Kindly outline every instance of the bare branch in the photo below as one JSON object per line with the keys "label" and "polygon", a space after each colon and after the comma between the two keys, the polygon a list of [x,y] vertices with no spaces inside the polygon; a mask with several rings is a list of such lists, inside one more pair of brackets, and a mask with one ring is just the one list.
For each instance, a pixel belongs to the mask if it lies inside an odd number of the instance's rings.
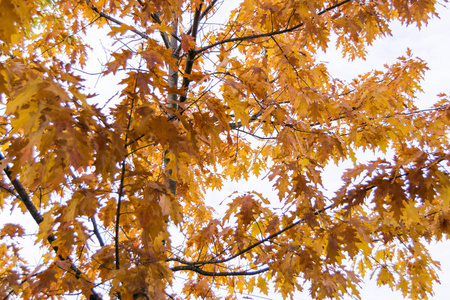
{"label": "bare branch", "polygon": [[[121,202],[123,197],[124,187],[124,183],[126,167],[126,158],[125,156],[122,162],[122,167],[120,180],[120,184],[118,194],[118,199],[116,213],[115,235],[114,239],[115,243],[115,267],[117,270],[120,269],[119,245],[119,234],[120,224],[121,206]],[[132,117],[134,106],[134,98],[131,98],[131,105],[130,110],[127,127],[127,131],[125,137],[125,144],[127,146],[128,138],[128,134],[130,130]],[[134,89],[136,89],[137,83],[135,83]],[[127,147],[125,145],[125,151]]]}
{"label": "bare branch", "polygon": [[[239,42],[249,40],[261,38],[265,37],[269,37],[278,35],[294,31],[302,27],[305,24],[301,23],[297,25],[283,30],[279,30],[266,33],[239,37],[222,40],[217,42],[201,48],[195,51],[195,54],[199,54],[204,52],[210,49],[223,44]],[[354,0],[344,0],[344,1],[329,7],[316,14],[321,15],[327,12],[343,5]]]}
{"label": "bare branch", "polygon": [[102,238],[98,229],[98,226],[94,215],[90,219],[93,225],[93,229],[94,233],[97,238],[101,247],[105,246],[104,242]]}
{"label": "bare branch", "polygon": [[187,266],[179,266],[173,267],[170,269],[174,272],[179,271],[193,271],[201,275],[208,276],[249,276],[263,273],[269,270],[269,267],[264,268],[259,270],[252,271],[248,271],[226,272],[218,272],[206,271],[197,266],[189,265]]}
{"label": "bare branch", "polygon": [[[199,20],[199,21],[205,17],[214,6],[217,2],[219,0],[213,0],[205,9],[201,14]],[[194,25],[191,25],[191,26],[186,33],[187,34],[191,34],[194,27]]]}
{"label": "bare branch", "polygon": [[[86,0],[87,5],[90,6],[91,9],[100,16],[118,25],[126,25],[126,24],[113,17],[110,16],[101,11],[96,7],[95,6],[90,4],[90,0]],[[133,28],[129,30],[136,34],[145,39],[150,39],[150,37],[144,33],[139,31],[132,27],[127,25],[127,26]]]}
{"label": "bare branch", "polygon": [[[185,76],[191,74],[196,55],[197,55],[196,51],[192,48],[188,53],[186,60],[186,64],[184,72]],[[202,5],[200,5],[200,6],[195,12],[192,28],[192,32],[191,35],[194,39],[194,41],[196,40],[197,32],[201,14],[200,15]],[[180,99],[179,102],[185,102],[187,96],[187,92],[190,81],[186,76],[184,77],[183,78],[182,87],[181,87],[184,93],[183,95],[180,95]]]}
{"label": "bare branch", "polygon": [[[293,223],[261,240],[252,244],[246,248],[227,258],[219,260],[214,260],[202,261],[190,262],[178,259],[167,259],[167,261],[176,261],[182,264],[189,266],[196,266],[209,264],[213,264],[224,263],[232,260],[242,255],[256,247],[278,236],[292,228],[305,221],[305,219],[303,218]],[[332,207],[331,205],[315,212],[314,211],[314,215],[317,215],[326,211]]]}
{"label": "bare branch", "polygon": [[21,200],[20,196],[11,189],[5,186],[1,185],[0,184],[0,188],[5,190],[20,200]]}
{"label": "bare branch", "polygon": [[[167,33],[160,31],[160,34],[166,47],[166,48],[170,48],[170,42]],[[153,13],[151,15],[153,19],[156,23],[161,24],[161,21],[159,17],[159,14]],[[143,5],[140,1],[141,5],[142,7]]]}
{"label": "bare branch", "polygon": [[[37,224],[39,224],[44,220],[42,216],[37,209],[35,205],[34,205],[25,189],[22,185],[17,178],[12,178],[12,175],[10,170],[9,167],[5,167],[4,171],[7,176],[16,190],[19,197],[18,198],[23,202]],[[4,155],[0,154],[0,160],[4,160]]]}
{"label": "bare branch", "polygon": [[[44,218],[38,211],[36,207],[32,202],[28,194],[25,189],[17,178],[12,179],[12,175],[10,170],[7,166],[4,170],[5,173],[10,180],[14,187],[17,192],[17,198],[21,200],[25,205],[35,221],[38,225],[43,222]],[[74,271],[77,279],[86,280],[81,277],[82,273],[70,258],[64,258],[62,255],[58,254],[58,247],[51,244],[57,239],[54,235],[50,235],[47,239],[50,244],[60,260],[64,261],[68,261],[70,264],[70,269]],[[102,298],[92,287],[91,290],[90,300],[102,300]],[[4,160],[4,157],[0,152],[0,160]]]}

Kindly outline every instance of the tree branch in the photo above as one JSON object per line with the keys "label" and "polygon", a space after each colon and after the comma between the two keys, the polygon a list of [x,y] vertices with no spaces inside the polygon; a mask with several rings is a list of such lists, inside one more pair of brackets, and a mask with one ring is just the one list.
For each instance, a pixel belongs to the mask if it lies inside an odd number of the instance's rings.
{"label": "tree branch", "polygon": [[[173,31],[168,45],[168,48],[172,50],[172,57],[177,57],[178,61],[178,42],[177,36],[178,32],[178,21],[175,15],[172,24]],[[178,83],[178,71],[169,66],[168,73],[169,77],[168,78],[168,84],[170,88],[177,89]],[[168,103],[171,108],[175,110],[178,110],[177,97],[178,97],[176,93],[168,95]]]}
{"label": "tree branch", "polygon": [[[121,203],[123,196],[124,187],[124,183],[126,167],[126,157],[123,158],[122,165],[120,184],[118,194],[118,198],[116,214],[115,235],[114,239],[115,245],[115,267],[118,271],[120,268],[119,245],[119,236],[121,208]],[[128,134],[130,130],[132,117],[134,106],[134,99],[132,96],[131,100],[131,104],[127,127],[127,131],[125,137],[125,151],[126,147],[128,138]],[[134,89],[136,89],[136,82]]]}
{"label": "tree branch", "polygon": [[[170,42],[167,33],[165,32],[160,31],[160,34],[167,49],[168,48],[169,50],[170,46]],[[151,16],[156,23],[161,24],[161,21],[159,17],[159,13],[152,13]],[[141,6],[143,6],[143,3],[140,2]]]}
{"label": "tree branch", "polygon": [[[205,17],[214,6],[217,2],[219,0],[213,0],[205,9],[201,14],[199,20],[199,21]],[[186,33],[187,35],[191,34],[194,26],[192,24]]]}
{"label": "tree branch", "polygon": [[15,194],[14,190],[2,185],[0,185],[0,188],[5,190],[20,200],[21,200],[20,196],[16,193]]}
{"label": "tree branch", "polygon": [[[275,238],[283,233],[305,221],[305,218],[303,218],[295,222],[294,222],[280,230],[254,243],[242,250],[227,258],[223,259],[217,259],[202,261],[198,261],[192,262],[181,259],[175,258],[169,258],[165,261],[169,262],[172,261],[177,262],[185,266],[177,266],[170,268],[174,271],[185,270],[191,270],[203,275],[202,273],[198,272],[198,270],[204,271],[198,266],[204,266],[202,265],[225,263],[230,261],[246,253],[256,247],[266,242]],[[330,209],[338,208],[336,207],[341,206],[345,209],[351,207],[349,200],[346,196],[343,200],[348,200],[346,201],[342,201],[327,206],[320,210],[314,211],[314,215],[320,214]],[[432,161],[429,165],[437,164],[442,161],[446,159],[445,157],[439,157]],[[372,185],[368,185],[363,188],[363,192],[367,192],[377,187],[378,186]],[[391,179],[399,178],[407,175],[410,172],[406,172],[403,174],[397,175],[392,177]],[[425,166],[420,169],[425,169],[430,166]],[[244,274],[237,274],[240,275],[246,275]]]}
{"label": "tree branch", "polygon": [[218,272],[206,271],[197,266],[193,265],[189,265],[185,266],[179,266],[173,267],[170,269],[174,272],[179,271],[193,271],[201,275],[208,276],[249,276],[263,273],[269,270],[269,267],[264,268],[259,270],[252,271],[248,271],[226,272]]}
{"label": "tree branch", "polygon": [[90,0],[86,0],[86,4],[96,13],[100,16],[118,25],[125,25],[129,27],[132,32],[136,34],[145,39],[150,39],[150,37],[144,33],[137,30],[131,26],[127,25],[124,23],[120,21],[115,18],[108,15],[101,11],[96,7],[95,6],[90,4]]}
{"label": "tree branch", "polygon": [[[240,42],[254,39],[266,37],[270,37],[294,31],[304,26],[304,22],[297,25],[283,30],[279,30],[266,33],[239,37],[222,40],[199,49],[194,51],[196,55],[199,54],[217,46],[228,43]],[[354,0],[345,0],[341,2],[327,8],[316,14],[321,15],[327,12],[343,5]]]}
{"label": "tree branch", "polygon": [[[13,185],[17,193],[17,198],[21,200],[25,205],[27,209],[32,216],[35,221],[38,225],[43,222],[44,218],[38,211],[36,207],[32,202],[28,194],[25,189],[22,185],[17,178],[12,179],[12,175],[8,166],[3,170]],[[50,235],[47,239],[48,241],[60,260],[64,261],[68,261],[70,264],[70,269],[74,271],[77,279],[80,279],[82,273],[72,261],[70,258],[64,258],[62,255],[58,254],[58,247],[51,244],[57,239],[54,235]],[[89,298],[91,300],[102,300],[102,298],[92,287],[91,290],[92,293]],[[0,160],[4,160],[4,157],[0,152]]]}
{"label": "tree branch", "polygon": [[237,127],[233,129],[237,131],[251,136],[258,139],[263,140],[275,140],[278,138],[276,137],[272,137],[274,136],[268,137],[260,136],[247,131],[243,130],[238,127]]}
{"label": "tree branch", "polygon": [[[172,56],[179,57],[179,53],[181,45],[177,45],[178,43],[177,35],[178,25],[178,21],[175,16],[173,22],[173,27],[174,31],[171,38],[169,46],[173,51]],[[177,101],[177,94],[168,94],[168,100],[169,104],[175,112],[179,109],[178,103],[186,101],[186,94],[181,95],[179,101]],[[195,42],[199,21],[201,17],[200,13],[202,5],[201,3],[200,6],[195,12],[192,28],[192,35]],[[177,88],[178,80],[178,70],[174,70],[169,66],[169,80],[168,78],[169,87]],[[195,54],[190,50],[187,56],[186,60],[186,64],[184,74],[191,74],[193,65],[195,58]],[[174,196],[176,193],[176,188],[177,182],[170,178],[168,178],[169,190]],[[182,90],[186,93],[189,85],[190,80],[184,76],[182,84]],[[164,154],[164,159],[163,163],[166,170],[168,163],[169,165],[170,159],[166,156],[170,153],[167,149]],[[170,175],[173,173],[170,169],[165,172]],[[175,115],[171,115],[169,119],[170,120],[174,119]]]}
{"label": "tree branch", "polygon": [[102,238],[98,229],[98,227],[97,223],[95,219],[95,216],[93,216],[90,218],[93,225],[93,229],[94,233],[97,238],[101,247],[105,246],[104,242]]}
{"label": "tree branch", "polygon": [[[169,43],[169,47],[172,51],[172,57],[176,57],[179,63],[178,36],[177,38],[178,30],[178,19],[174,14],[172,25],[173,31]],[[169,65],[168,74],[168,84],[170,88],[177,89],[178,87],[178,69],[174,69]],[[178,101],[178,97],[177,93],[168,94],[168,102],[169,108],[173,110],[174,114],[179,108]],[[166,174],[171,175],[173,170],[167,169],[170,159],[168,158],[169,150],[166,150],[164,153],[163,163],[164,169]],[[170,192],[175,196],[176,194],[177,182],[171,178],[166,177]],[[175,116],[171,114],[168,119],[170,119]]]}
{"label": "tree branch", "polygon": [[[209,264],[213,264],[224,263],[232,260],[242,255],[263,243],[264,243],[278,236],[306,220],[303,218],[299,220],[272,234],[265,238],[260,240],[257,242],[252,244],[246,248],[227,258],[218,260],[214,259],[215,260],[202,261],[190,262],[180,259],[169,258],[165,261],[175,261],[188,266],[199,266]],[[332,205],[328,206],[313,213],[317,215],[324,212],[332,207]]]}
{"label": "tree branch", "polygon": [[[386,115],[378,118],[379,119],[385,119],[394,118],[399,116],[410,117],[419,114],[424,113],[444,110],[449,109],[449,106],[440,106],[436,107],[406,112],[401,112],[394,114],[390,115]],[[356,108],[351,110],[344,113],[340,113],[339,117],[331,118],[327,122],[332,122],[353,117],[347,113],[349,113],[357,110]],[[257,113],[253,114],[249,120],[249,123],[260,119],[257,117],[261,116],[265,109],[260,109]],[[229,125],[232,130],[237,130],[244,125],[240,121],[238,122],[230,122]],[[319,126],[321,125],[320,121],[315,123],[310,123],[309,127]],[[284,126],[291,128],[295,130],[294,124],[284,124]],[[375,118],[369,118],[369,120],[375,120]],[[302,130],[301,132],[307,132]],[[246,132],[244,133],[251,134]],[[243,132],[245,131],[240,130]],[[343,95],[338,95],[341,96]],[[312,133],[314,132],[309,132]]]}
{"label": "tree branch", "polygon": [[[184,72],[185,75],[189,75],[191,74],[196,55],[197,55],[195,49],[191,49],[188,53],[186,60],[186,64]],[[199,22],[200,21],[202,4],[200,4],[199,8],[197,8],[195,12],[194,17],[191,36],[193,37],[195,43],[197,34]],[[186,76],[184,76],[181,88],[184,94],[180,95],[180,98],[179,102],[182,102],[181,103],[186,101],[187,93],[188,88],[190,81]]]}
{"label": "tree branch", "polygon": [[[37,209],[35,205],[34,205],[25,189],[22,185],[17,178],[12,178],[12,175],[9,167],[7,166],[4,170],[5,173],[11,182],[17,192],[18,196],[18,197],[24,204],[37,224],[39,224],[44,220],[42,216]],[[4,155],[0,154],[0,160],[4,160]]]}
{"label": "tree branch", "polygon": [[[277,46],[285,58],[288,63],[292,68],[296,74],[298,79],[299,79],[309,88],[310,88],[309,84],[300,76],[297,69],[292,63],[284,52],[284,50],[275,38],[274,36],[271,36],[271,38]],[[300,88],[300,84],[297,80],[297,82]],[[301,54],[305,55],[304,53]]]}

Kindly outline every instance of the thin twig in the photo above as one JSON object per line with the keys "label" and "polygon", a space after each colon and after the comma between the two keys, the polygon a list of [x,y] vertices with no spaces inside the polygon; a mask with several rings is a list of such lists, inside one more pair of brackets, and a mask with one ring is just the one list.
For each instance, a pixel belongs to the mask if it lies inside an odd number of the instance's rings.
{"label": "thin twig", "polygon": [[183,266],[179,266],[173,267],[170,269],[174,272],[179,271],[193,271],[201,275],[206,276],[248,276],[260,274],[265,272],[269,270],[269,267],[264,268],[259,270],[251,271],[246,271],[226,272],[222,272],[206,271],[197,266],[187,265]]}
{"label": "thin twig", "polygon": [[20,200],[21,200],[20,196],[16,193],[15,194],[14,190],[2,185],[0,185],[0,188],[5,190]]}
{"label": "thin twig", "polygon": [[[123,158],[122,165],[121,176],[119,189],[118,194],[118,198],[116,214],[115,235],[114,242],[115,240],[115,267],[117,270],[120,269],[119,245],[119,236],[121,208],[121,203],[123,196],[124,187],[124,183],[126,167],[126,157]],[[129,117],[127,127],[127,131],[125,137],[125,150],[127,144],[129,129],[130,131],[131,125],[132,115],[134,107],[134,98],[131,98],[131,104]],[[137,83],[136,81],[134,89],[136,89]]]}
{"label": "thin twig", "polygon": [[[303,218],[295,222],[294,222],[280,230],[272,234],[265,238],[258,241],[243,249],[231,256],[227,258],[219,260],[213,260],[203,261],[191,262],[182,260],[172,259],[167,259],[167,261],[176,261],[182,264],[189,266],[199,266],[209,264],[213,264],[224,263],[232,260],[242,255],[263,243],[267,242],[292,228],[305,221],[305,219]],[[333,207],[330,205],[315,212],[314,215],[318,215]]]}
{"label": "thin twig", "polygon": [[90,0],[86,0],[87,5],[91,7],[90,8],[100,16],[118,25],[122,26],[122,25],[126,26],[130,28],[129,30],[136,34],[145,39],[150,39],[150,37],[144,33],[139,31],[131,26],[128,25],[120,21],[115,18],[108,15],[101,11],[96,7],[95,6],[90,4]]}
{"label": "thin twig", "polygon": [[[292,68],[296,74],[298,79],[299,77],[300,79],[308,88],[310,87],[308,83],[300,76],[297,69],[292,63],[284,52],[283,48],[281,46],[275,38],[274,36],[271,36],[271,38],[275,43],[285,58],[288,63]],[[300,85],[298,81],[297,81],[298,84],[300,88]]]}

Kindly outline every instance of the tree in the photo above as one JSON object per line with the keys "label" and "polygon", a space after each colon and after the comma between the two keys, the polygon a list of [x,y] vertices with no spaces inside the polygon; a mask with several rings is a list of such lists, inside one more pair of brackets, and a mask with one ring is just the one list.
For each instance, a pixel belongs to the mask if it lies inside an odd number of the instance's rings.
{"label": "tree", "polygon": [[[267,291],[271,283],[284,298],[307,286],[313,298],[340,298],[347,293],[358,298],[360,278],[366,274],[416,300],[430,296],[438,265],[428,254],[425,243],[445,238],[450,231],[450,207],[449,145],[450,103],[443,93],[431,108],[419,110],[414,103],[427,65],[409,51],[391,65],[360,76],[349,83],[330,77],[325,65],[316,60],[319,48],[326,52],[331,34],[337,35],[337,45],[349,59],[364,57],[367,47],[376,39],[389,34],[392,20],[421,27],[435,14],[435,1],[301,1],[243,0],[223,24],[216,25],[210,22],[222,10],[220,0],[123,1],[0,1],[0,92],[4,114],[0,117],[1,157],[0,205],[31,214],[37,224],[36,243],[46,252],[40,265],[33,266],[22,253],[20,238],[26,233],[25,223],[5,224],[0,231],[0,298],[5,299],[16,296],[22,299],[61,298],[78,292],[90,299],[213,299],[216,287],[225,287],[231,300],[240,292]],[[120,78],[116,96],[110,99],[84,92],[89,47],[82,34],[98,28],[119,46],[98,74]],[[234,194],[219,207],[206,207],[204,194],[209,189],[221,189],[225,180],[242,180],[251,176],[268,177],[279,197],[271,200],[259,191]],[[343,186],[328,197],[321,176],[326,166],[352,160],[353,164],[342,176]],[[176,293],[169,289],[179,272],[190,278]],[[376,154],[372,160],[360,162],[359,150]]]}

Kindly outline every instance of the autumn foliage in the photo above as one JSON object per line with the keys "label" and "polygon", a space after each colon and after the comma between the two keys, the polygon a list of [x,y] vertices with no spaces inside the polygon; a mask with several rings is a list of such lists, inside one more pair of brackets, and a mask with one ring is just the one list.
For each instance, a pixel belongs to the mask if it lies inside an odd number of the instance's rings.
{"label": "autumn foliage", "polygon": [[[427,252],[426,242],[444,239],[450,231],[450,204],[449,147],[450,103],[444,93],[431,101],[436,104],[420,111],[414,103],[427,65],[409,51],[395,62],[346,82],[330,76],[325,65],[317,60],[318,51],[333,47],[329,38],[336,35],[339,48],[348,59],[365,57],[366,49],[374,40],[390,34],[389,24],[396,19],[407,25],[424,26],[435,13],[435,0],[324,1],[264,0],[225,1],[209,0],[109,0],[0,0],[0,136],[1,163],[0,204],[3,213],[21,211],[33,217],[40,229],[30,232],[23,218],[0,228],[0,299],[62,299],[80,293],[87,299],[220,299],[236,299],[240,293],[267,292],[271,289],[285,298],[306,288],[314,299],[339,298],[349,294],[358,298],[361,278],[366,275],[412,299],[425,299],[431,294],[438,264]],[[227,180],[239,181],[253,176],[269,179],[278,197],[267,197],[262,190],[235,193],[215,207],[207,206],[206,191],[222,188]],[[93,49],[85,37],[90,34],[112,39],[115,47],[107,50],[108,60],[96,74],[120,79],[116,86],[96,86],[95,95],[84,88],[93,75],[86,71],[92,54],[104,49]],[[343,185],[331,195],[323,178],[324,167],[349,161],[353,164],[342,175]],[[32,233],[43,254],[37,266],[23,253],[21,236]],[[224,5],[235,5],[228,19],[217,25],[227,14]],[[104,89],[118,91],[113,98],[105,98]],[[361,160],[362,152],[371,153],[372,159]]]}

